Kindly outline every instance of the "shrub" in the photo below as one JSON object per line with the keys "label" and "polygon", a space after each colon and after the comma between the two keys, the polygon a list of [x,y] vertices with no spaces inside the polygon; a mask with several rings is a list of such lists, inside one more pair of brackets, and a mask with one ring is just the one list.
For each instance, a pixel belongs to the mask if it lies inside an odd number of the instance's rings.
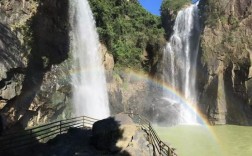
{"label": "shrub", "polygon": [[96,20],[96,23],[101,42],[105,44],[109,50],[113,55],[115,57],[116,67],[120,66],[134,68],[138,69],[142,68],[142,64],[140,59],[143,52],[149,42],[155,42],[160,45],[158,38],[163,38],[164,32],[161,23],[160,17],[153,15],[148,12],[141,6],[137,0],[132,0],[128,1],[124,0],[89,0],[92,9]]}

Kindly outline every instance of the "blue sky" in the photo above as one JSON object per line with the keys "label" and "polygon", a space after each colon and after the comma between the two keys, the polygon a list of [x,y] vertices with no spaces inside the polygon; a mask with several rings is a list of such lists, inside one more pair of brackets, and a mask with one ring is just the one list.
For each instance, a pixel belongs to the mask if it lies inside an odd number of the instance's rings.
{"label": "blue sky", "polygon": [[160,15],[160,10],[159,12],[160,8],[161,5],[162,1],[163,0],[139,0],[139,1],[144,8],[153,14],[158,15]]}

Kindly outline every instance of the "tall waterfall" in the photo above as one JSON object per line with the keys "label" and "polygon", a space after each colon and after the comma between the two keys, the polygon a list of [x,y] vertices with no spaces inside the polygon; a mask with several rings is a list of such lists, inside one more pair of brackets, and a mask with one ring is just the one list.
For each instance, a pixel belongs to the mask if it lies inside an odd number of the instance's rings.
{"label": "tall waterfall", "polygon": [[73,55],[73,69],[74,73],[72,77],[73,91],[73,99],[75,112],[75,116],[80,116],[84,115],[98,119],[102,119],[108,117],[110,113],[109,111],[107,90],[106,85],[105,75],[99,50],[99,40],[98,35],[96,31],[95,21],[92,14],[89,4],[87,0],[69,0],[70,4],[70,18],[72,29],[70,36],[71,36],[71,47]]}
{"label": "tall waterfall", "polygon": [[[181,100],[179,96],[172,95],[164,91],[164,97],[171,105],[178,104],[180,105],[180,111],[179,109],[180,117],[179,122],[182,123],[191,124],[196,123],[196,115],[194,111],[189,107],[196,107],[194,106],[197,102],[197,96],[195,84],[196,78],[196,64],[198,52],[200,31],[199,24],[198,9],[197,5],[192,5],[178,12],[174,27],[174,33],[171,37],[169,42],[168,42],[164,51],[163,63],[164,67],[163,71],[165,82],[169,84],[174,90],[176,90],[182,94],[186,100]],[[187,101],[186,104],[182,101]],[[191,106],[186,105],[190,104]]]}

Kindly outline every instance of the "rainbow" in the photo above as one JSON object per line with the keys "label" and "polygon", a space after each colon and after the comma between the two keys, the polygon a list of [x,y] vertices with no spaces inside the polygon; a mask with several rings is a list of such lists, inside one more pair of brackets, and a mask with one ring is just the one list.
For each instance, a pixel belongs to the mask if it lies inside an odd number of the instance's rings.
{"label": "rainbow", "polygon": [[[148,81],[148,82],[158,86],[159,87],[161,87],[170,93],[174,95],[182,101],[191,111],[195,112],[195,113],[200,124],[200,125],[197,126],[201,126],[207,130],[212,137],[213,141],[214,142],[219,145],[222,146],[221,141],[215,133],[213,126],[211,126],[208,120],[204,114],[203,114],[196,108],[197,104],[192,102],[192,101],[187,100],[182,93],[177,90],[176,90],[168,84],[160,81],[154,78],[152,78],[147,74],[143,72],[135,71],[131,70],[127,70],[126,73],[127,74],[130,76],[132,76],[140,80]],[[224,148],[220,147],[218,147],[220,148],[215,150],[217,150],[222,154],[220,155],[225,155],[225,152],[222,150],[220,150]]]}
{"label": "rainbow", "polygon": [[[154,78],[153,78],[144,72],[136,71],[128,69],[127,68],[124,72],[124,74],[137,79],[137,80],[141,80],[162,88],[164,89],[171,94],[176,96],[177,98],[181,100],[182,104],[187,106],[191,111],[195,112],[195,113],[200,124],[200,125],[197,126],[202,126],[203,128],[207,130],[212,137],[213,141],[214,142],[219,145],[222,146],[221,142],[218,138],[214,131],[213,126],[211,126],[208,120],[204,114],[203,114],[196,108],[197,104],[190,101],[186,99],[185,98],[182,93],[177,90],[176,90],[168,84],[160,81]],[[222,147],[218,147],[220,148],[215,150],[217,150],[221,153],[223,153],[220,155],[225,155]],[[75,74],[77,74],[81,71],[70,71],[70,75]],[[96,69],[87,69],[83,72],[90,72]]]}
{"label": "rainbow", "polygon": [[[191,111],[195,112],[196,116],[197,114],[197,120],[198,118],[199,122],[205,125],[209,125],[208,119],[205,116],[205,115],[200,112],[197,108],[197,104],[192,102],[192,101],[185,99],[184,95],[179,91],[175,89],[168,84],[160,81],[154,78],[152,78],[147,74],[145,72],[141,72],[128,69],[124,72],[125,75],[132,76],[137,79],[149,82],[149,83],[162,88],[169,92],[170,94],[174,95],[179,99],[181,100],[182,104],[186,105]],[[93,71],[97,69],[85,69],[84,73],[85,71],[88,75],[88,73]],[[72,71],[74,70],[70,71],[70,75],[77,74],[80,72],[78,71]]]}

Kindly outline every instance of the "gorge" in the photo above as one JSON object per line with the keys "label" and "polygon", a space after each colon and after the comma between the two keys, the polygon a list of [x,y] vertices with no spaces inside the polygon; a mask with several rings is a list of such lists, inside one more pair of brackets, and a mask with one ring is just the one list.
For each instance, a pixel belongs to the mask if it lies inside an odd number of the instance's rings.
{"label": "gorge", "polygon": [[[154,123],[154,127],[164,140],[171,143],[178,151],[178,155],[202,155],[203,151],[206,155],[227,156],[238,155],[245,156],[251,156],[252,94],[252,26],[252,5],[251,0],[200,0],[198,8],[189,0],[164,0],[161,7],[161,17],[152,15],[141,6],[137,0],[70,0],[33,0],[27,1],[1,0],[0,7],[0,134],[23,129],[63,119],[85,115],[101,119],[124,111],[138,113]],[[194,125],[198,121],[201,125]]]}
{"label": "gorge", "polygon": [[[173,126],[179,124],[192,124],[197,122],[198,118],[202,119],[207,132],[214,136],[211,132],[220,131],[218,126],[211,129],[209,125],[226,125],[231,129],[224,129],[221,134],[232,129],[232,134],[239,135],[243,130],[249,133],[245,128],[238,132],[236,128],[228,125],[242,125],[249,129],[252,124],[252,28],[252,5],[251,0],[234,0],[230,1],[206,0],[200,0],[198,8],[189,0],[164,0],[161,7],[161,17],[152,15],[141,6],[137,0],[72,0],[35,0],[25,1],[3,0],[0,3],[0,108],[1,123],[0,128],[3,133],[72,117],[85,115],[101,119],[124,111],[138,113],[145,116],[159,126]],[[183,132],[175,127],[173,131]],[[252,151],[248,147],[246,153]],[[194,111],[192,107],[198,107]],[[190,128],[185,131],[190,132]]]}

